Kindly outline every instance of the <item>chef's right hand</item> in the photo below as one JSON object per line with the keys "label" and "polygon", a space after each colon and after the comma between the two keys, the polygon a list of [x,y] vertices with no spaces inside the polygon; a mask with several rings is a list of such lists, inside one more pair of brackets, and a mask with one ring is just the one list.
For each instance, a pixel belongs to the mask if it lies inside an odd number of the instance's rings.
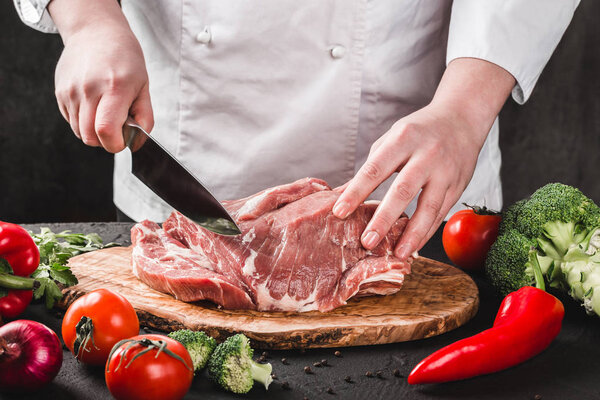
{"label": "chef's right hand", "polygon": [[[140,45],[119,9],[117,15],[113,9],[108,10],[115,18],[111,20],[104,19],[100,24],[94,23],[84,24],[75,30],[72,24],[65,24],[64,32],[58,22],[66,11],[51,9],[51,13],[56,22],[64,42],[65,47],[57,65],[55,76],[56,96],[61,113],[68,122],[76,136],[89,146],[101,146],[111,153],[115,153],[124,149],[125,145],[122,135],[122,127],[129,113],[149,132],[152,128],[154,123],[149,91],[148,78],[143,53]],[[66,22],[72,22],[73,16],[68,14]],[[112,0],[113,6],[118,3]],[[55,0],[49,4],[59,2]]]}

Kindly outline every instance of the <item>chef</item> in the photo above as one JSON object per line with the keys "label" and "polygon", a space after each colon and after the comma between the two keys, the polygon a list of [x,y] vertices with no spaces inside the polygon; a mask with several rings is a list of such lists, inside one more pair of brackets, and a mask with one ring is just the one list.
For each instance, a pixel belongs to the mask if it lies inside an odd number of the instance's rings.
{"label": "chef", "polygon": [[171,209],[130,173],[130,153],[124,149],[121,127],[129,113],[209,187],[219,200],[244,197],[265,188],[309,176],[322,178],[343,190],[332,212],[343,219],[368,197],[382,200],[361,238],[364,247],[373,248],[403,211],[413,216],[394,253],[402,259],[421,248],[448,214],[460,209],[463,202],[501,209],[502,201],[497,115],[510,94],[520,105],[529,98],[537,80],[570,21],[579,2],[575,0],[267,0],[259,1],[185,0],[107,0],[13,0],[24,23],[45,32],[60,33],[65,46],[55,71],[56,96],[60,110],[76,136],[89,146],[100,146],[115,154],[114,201],[119,210],[134,220],[164,220]]}

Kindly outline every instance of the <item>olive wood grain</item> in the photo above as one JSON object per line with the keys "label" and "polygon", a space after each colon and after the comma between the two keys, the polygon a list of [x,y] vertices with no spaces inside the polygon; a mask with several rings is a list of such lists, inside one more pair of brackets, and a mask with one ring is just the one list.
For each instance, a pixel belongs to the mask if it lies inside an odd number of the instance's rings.
{"label": "olive wood grain", "polygon": [[414,261],[411,274],[406,277],[405,284],[397,294],[386,296],[375,296],[352,299],[344,306],[327,313],[313,312],[300,313],[224,310],[208,302],[187,303],[176,300],[172,296],[155,291],[137,279],[133,274],[130,267],[131,247],[115,247],[84,254],[72,258],[69,263],[79,281],[78,285],[63,290],[64,296],[60,306],[66,307],[79,296],[98,288],[106,288],[121,294],[129,300],[138,313],[141,325],[167,331],[185,328],[204,331],[219,340],[233,333],[241,332],[247,335],[258,348],[280,349],[368,345],[407,341],[434,336],[456,328],[466,322],[475,315],[479,304],[478,290],[472,279],[462,271],[449,265],[420,256]]}

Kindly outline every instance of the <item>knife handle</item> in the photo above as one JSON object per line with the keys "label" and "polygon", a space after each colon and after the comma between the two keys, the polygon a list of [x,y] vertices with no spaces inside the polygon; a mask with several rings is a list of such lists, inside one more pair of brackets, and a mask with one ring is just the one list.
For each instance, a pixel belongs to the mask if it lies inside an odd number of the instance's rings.
{"label": "knife handle", "polygon": [[123,126],[122,131],[124,141],[127,147],[133,152],[134,152],[140,149],[147,139],[148,133],[129,115]]}

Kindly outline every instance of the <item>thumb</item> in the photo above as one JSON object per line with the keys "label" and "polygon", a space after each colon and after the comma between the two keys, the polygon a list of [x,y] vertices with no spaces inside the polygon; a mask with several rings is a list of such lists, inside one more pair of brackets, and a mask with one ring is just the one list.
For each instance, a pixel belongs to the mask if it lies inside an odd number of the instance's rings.
{"label": "thumb", "polygon": [[150,96],[148,83],[146,83],[139,93],[137,97],[133,102],[129,111],[132,117],[143,127],[146,132],[150,133],[153,128],[154,124],[154,119],[152,106]]}

